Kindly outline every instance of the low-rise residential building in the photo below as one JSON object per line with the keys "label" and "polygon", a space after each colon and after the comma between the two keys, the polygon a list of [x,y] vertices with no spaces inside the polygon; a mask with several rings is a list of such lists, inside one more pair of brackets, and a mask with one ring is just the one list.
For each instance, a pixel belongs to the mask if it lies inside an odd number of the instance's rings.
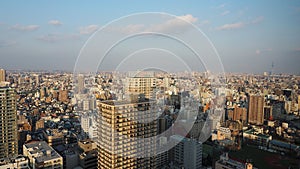
{"label": "low-rise residential building", "polygon": [[270,141],[271,139],[272,141],[272,136],[264,134],[260,131],[255,128],[252,128],[243,132],[243,137],[244,141],[246,141],[252,144],[254,144],[260,146],[267,147]]}
{"label": "low-rise residential building", "polygon": [[269,146],[269,148],[275,150],[279,152],[283,152],[288,153],[288,152],[295,153],[300,155],[300,146],[293,144],[280,141],[276,140],[271,140]]}
{"label": "low-rise residential building", "polygon": [[29,159],[30,164],[31,168],[36,169],[42,168],[45,169],[62,169],[63,167],[63,158],[50,146],[44,141],[40,141],[38,142],[34,142],[26,144],[23,145],[23,155],[27,156]]}
{"label": "low-rise residential building", "polygon": [[229,128],[223,127],[219,127],[216,131],[212,133],[212,141],[216,140],[220,140],[229,139],[230,141],[231,137],[231,130]]}
{"label": "low-rise residential building", "polygon": [[43,133],[47,143],[51,146],[56,146],[62,144],[64,140],[64,134],[61,132],[57,130],[59,129],[48,129],[44,131],[43,132]]}
{"label": "low-rise residential building", "polygon": [[83,168],[96,169],[97,167],[97,150],[96,143],[91,140],[83,140],[78,142],[79,152],[79,165]]}
{"label": "low-rise residential building", "polygon": [[231,159],[228,157],[228,153],[226,153],[220,156],[220,160],[216,161],[215,164],[215,169],[258,169],[252,166],[254,165],[251,163],[247,163],[249,162],[244,163]]}
{"label": "low-rise residential building", "polygon": [[0,159],[0,169],[30,169],[29,164],[28,158],[20,155],[19,156],[10,158],[6,158]]}

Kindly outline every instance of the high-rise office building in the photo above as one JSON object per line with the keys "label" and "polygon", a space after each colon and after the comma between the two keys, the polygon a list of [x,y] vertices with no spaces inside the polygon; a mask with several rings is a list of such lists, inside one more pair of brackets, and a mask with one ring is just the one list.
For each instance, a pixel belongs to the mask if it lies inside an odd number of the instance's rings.
{"label": "high-rise office building", "polygon": [[98,169],[107,169],[112,168],[116,169],[127,168],[156,168],[156,147],[155,136],[157,132],[157,122],[153,120],[156,115],[154,102],[146,98],[135,98],[128,101],[104,101],[99,104],[98,149]]}
{"label": "high-rise office building", "polygon": [[0,87],[0,121],[1,119],[0,128],[0,158],[11,157],[18,154],[18,148],[17,123],[16,102],[16,97],[14,89],[7,87]]}
{"label": "high-rise office building", "polygon": [[264,98],[265,97],[256,95],[252,95],[249,97],[248,114],[248,122],[252,124],[262,125],[264,121]]}
{"label": "high-rise office building", "polygon": [[6,81],[6,71],[4,69],[0,69],[0,82],[2,82]]}

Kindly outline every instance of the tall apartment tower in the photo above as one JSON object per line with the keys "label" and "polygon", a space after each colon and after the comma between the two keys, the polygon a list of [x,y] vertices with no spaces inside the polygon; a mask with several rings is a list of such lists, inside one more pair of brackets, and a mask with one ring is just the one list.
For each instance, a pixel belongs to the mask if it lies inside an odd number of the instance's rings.
{"label": "tall apartment tower", "polygon": [[264,120],[264,97],[262,96],[252,95],[249,97],[248,114],[248,122],[252,124],[261,125],[263,124]]}
{"label": "tall apartment tower", "polygon": [[16,97],[14,89],[7,87],[0,87],[0,121],[1,119],[0,128],[0,158],[11,157],[18,154],[18,147],[17,128],[17,124],[16,103]]}
{"label": "tall apartment tower", "polygon": [[145,97],[150,99],[151,98],[154,96],[153,93],[156,87],[156,78],[152,77],[131,77],[127,79],[127,84],[126,91],[127,89],[126,93],[130,94],[131,93],[136,93],[140,94],[141,93],[145,94]]}
{"label": "tall apartment tower", "polygon": [[0,69],[0,82],[2,82],[6,81],[6,71],[4,69]]}
{"label": "tall apartment tower", "polygon": [[80,74],[78,75],[78,79],[77,84],[78,82],[77,87],[78,93],[83,93],[84,91],[84,85],[85,81],[84,83],[85,78],[84,75]]}
{"label": "tall apartment tower", "polygon": [[246,122],[247,120],[247,109],[242,107],[237,107],[239,106],[235,105],[233,113],[233,120],[237,121],[238,120],[242,120],[240,121]]}
{"label": "tall apartment tower", "polygon": [[137,97],[127,101],[104,101],[99,104],[98,149],[98,169],[108,169],[112,168],[116,169],[127,168],[156,168],[156,145],[155,136],[157,132],[157,123],[155,119],[156,114],[154,101],[144,98]]}

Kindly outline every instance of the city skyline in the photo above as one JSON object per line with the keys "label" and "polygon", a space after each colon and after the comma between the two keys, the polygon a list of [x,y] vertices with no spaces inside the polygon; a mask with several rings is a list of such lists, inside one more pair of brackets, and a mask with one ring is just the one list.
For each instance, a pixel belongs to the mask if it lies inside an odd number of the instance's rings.
{"label": "city skyline", "polygon": [[[220,56],[225,72],[261,73],[271,71],[274,62],[274,73],[300,74],[297,63],[299,63],[300,45],[299,36],[300,2],[292,1],[285,3],[279,1],[265,2],[257,2],[209,1],[200,3],[195,1],[171,3],[170,1],[160,2],[136,2],[117,5],[115,1],[103,3],[94,1],[84,4],[76,2],[63,2],[57,3],[29,1],[23,4],[10,1],[1,3],[0,32],[1,36],[0,41],[1,68],[8,70],[63,70],[72,71],[79,53],[86,41],[95,31],[114,20],[131,14],[143,12],[158,12],[169,13],[187,21],[201,29],[214,45]],[[126,33],[144,29],[142,25],[131,25],[122,25]],[[163,29],[179,29],[185,33],[186,29],[171,22],[164,25]]]}
{"label": "city skyline", "polygon": [[0,137],[0,168],[37,169],[51,168],[56,169],[110,169],[136,168],[155,169],[267,169],[300,168],[300,1],[235,1],[231,0],[185,1],[95,1],[49,1],[20,1],[13,0],[0,2]]}
{"label": "city skyline", "polygon": [[274,75],[255,75],[225,74],[227,84],[224,88],[212,85],[208,73],[190,72],[177,73],[155,72],[138,72],[128,77],[128,73],[112,72],[101,72],[95,75],[91,74],[81,74],[78,79],[78,85],[74,84],[72,80],[73,74],[65,72],[19,72],[1,70],[6,80],[0,82],[0,115],[3,123],[0,132],[5,140],[0,148],[5,152],[15,151],[1,157],[0,168],[43,168],[47,167],[72,169],[97,168],[164,168],[169,169],[183,168],[239,168],[248,169],[265,168],[299,168],[300,146],[300,103],[299,76]]}

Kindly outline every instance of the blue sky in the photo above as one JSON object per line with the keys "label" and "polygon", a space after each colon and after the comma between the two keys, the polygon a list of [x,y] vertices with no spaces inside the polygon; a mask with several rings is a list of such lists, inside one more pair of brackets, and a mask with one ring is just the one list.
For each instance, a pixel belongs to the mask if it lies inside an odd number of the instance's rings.
{"label": "blue sky", "polygon": [[201,29],[213,43],[218,51],[227,72],[240,72],[259,73],[271,70],[272,60],[275,65],[275,73],[293,73],[300,74],[299,64],[300,60],[300,1],[266,1],[190,1],[131,1],[127,0],[119,1],[27,1],[12,1],[0,1],[0,67],[6,69],[50,69],[72,70],[79,52],[81,48],[92,33],[102,26],[117,18],[137,12],[164,12],[179,16],[190,16],[190,21]]}

